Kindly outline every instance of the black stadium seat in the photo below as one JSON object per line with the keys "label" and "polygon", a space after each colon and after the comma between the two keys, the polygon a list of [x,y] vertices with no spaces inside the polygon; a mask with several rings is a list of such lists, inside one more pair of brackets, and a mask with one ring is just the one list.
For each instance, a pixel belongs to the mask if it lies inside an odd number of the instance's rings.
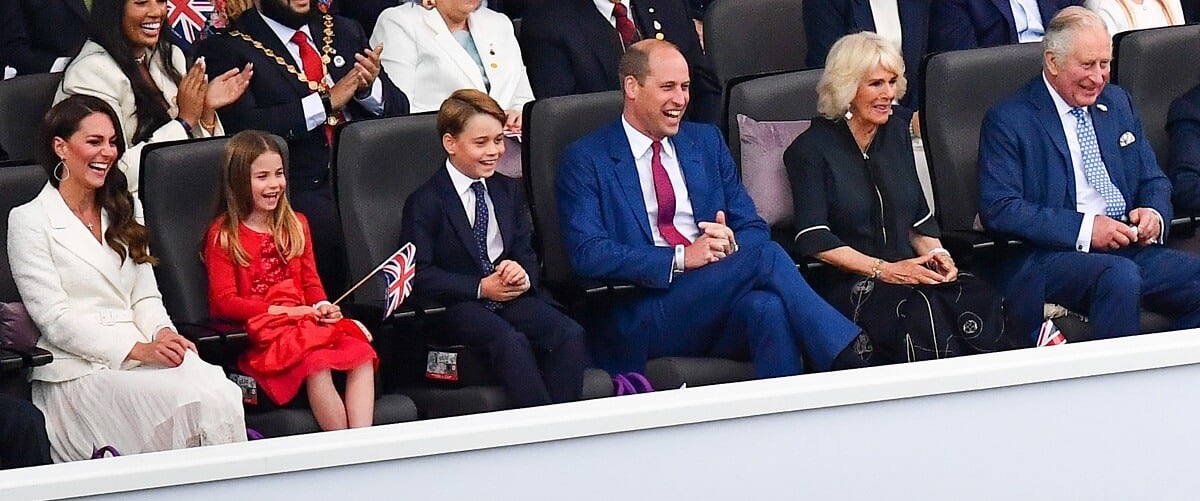
{"label": "black stadium seat", "polygon": [[[980,132],[984,116],[992,106],[1018,89],[1041,72],[1043,50],[1040,42],[940,53],[925,57],[922,86],[925,98],[920,116],[935,202],[935,213],[943,234],[943,243],[957,255],[964,256],[994,250],[986,261],[979,261],[973,270],[987,275],[989,269],[982,269],[1005,257],[1004,248],[1012,243],[985,233],[978,222],[979,193],[978,182],[978,157]],[[1074,313],[1056,322],[1070,341],[1088,339],[1087,326]],[[1160,315],[1142,312],[1142,332],[1155,332],[1169,328],[1170,320]]]}
{"label": "black stadium seat", "polygon": [[[199,341],[202,356],[213,363],[230,366],[245,342],[243,333],[228,329],[210,329],[207,274],[201,256],[203,237],[213,218],[219,185],[219,170],[228,137],[152,144],[143,150],[140,195],[151,240],[151,252],[160,260],[155,272],[165,306],[182,332]],[[247,425],[268,437],[292,435],[320,430],[311,412],[308,408],[283,408],[260,413],[247,413]],[[417,412],[412,400],[402,395],[378,395],[375,408],[375,423],[382,424],[416,420]],[[280,144],[286,158],[287,146],[281,139],[275,138]]]}
{"label": "black stadium seat", "polygon": [[36,140],[43,117],[50,108],[56,91],[62,79],[62,73],[47,73],[20,76],[0,82],[0,144],[12,160],[29,160],[35,157],[34,151]]}
{"label": "black stadium seat", "polygon": [[704,19],[704,36],[705,48],[712,60],[716,75],[722,85],[739,76],[784,70],[796,70],[805,68],[806,40],[802,9],[802,0],[737,0],[712,3],[707,9]]}
{"label": "black stadium seat", "polygon": [[[4,236],[7,243],[8,215],[11,210],[32,200],[46,184],[45,170],[39,165],[25,165],[0,168],[0,236]],[[0,393],[6,393],[21,397],[28,398],[29,386],[24,377],[27,368],[48,364],[53,357],[49,352],[36,348],[29,350],[17,350],[13,347],[0,344]],[[13,303],[22,301],[12,277],[6,243],[0,250],[0,302]]]}
{"label": "black stadium seat", "polygon": [[1112,67],[1111,80],[1129,92],[1136,110],[1142,122],[1144,133],[1154,150],[1160,166],[1165,170],[1169,168],[1169,140],[1165,127],[1168,112],[1171,102],[1200,83],[1200,58],[1196,57],[1200,50],[1200,25],[1194,24],[1151,29],[1127,31],[1116,35],[1114,45],[1115,58]]}
{"label": "black stadium seat", "polygon": [[[545,282],[569,305],[585,304],[594,310],[597,305],[596,298],[631,290],[632,285],[578,280],[573,273],[562,242],[555,188],[555,181],[559,157],[568,145],[620,117],[623,104],[622,92],[616,91],[541,99],[526,104],[523,113],[523,159],[524,177],[536,233],[540,238]],[[646,375],[657,389],[676,388],[685,383],[691,386],[751,379],[753,367],[748,363],[706,358],[667,357],[648,361]]]}

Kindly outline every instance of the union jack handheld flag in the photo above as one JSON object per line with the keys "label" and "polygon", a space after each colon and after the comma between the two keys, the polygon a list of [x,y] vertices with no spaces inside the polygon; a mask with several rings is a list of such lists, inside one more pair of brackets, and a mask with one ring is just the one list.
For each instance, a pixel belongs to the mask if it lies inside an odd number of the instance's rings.
{"label": "union jack handheld flag", "polygon": [[386,305],[383,318],[387,320],[403,301],[412,291],[412,281],[415,275],[415,246],[410,241],[383,263],[381,267],[386,283]]}
{"label": "union jack handheld flag", "polygon": [[186,52],[190,49],[191,45],[206,37],[212,27],[212,17],[219,14],[219,7],[223,7],[224,0],[168,0],[168,8],[167,23],[174,34],[181,48]]}

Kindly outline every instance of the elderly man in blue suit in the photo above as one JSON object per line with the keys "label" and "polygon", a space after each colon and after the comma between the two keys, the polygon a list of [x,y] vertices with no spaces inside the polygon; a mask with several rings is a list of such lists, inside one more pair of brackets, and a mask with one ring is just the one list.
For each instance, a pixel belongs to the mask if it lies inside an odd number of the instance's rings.
{"label": "elderly man in blue suit", "polygon": [[1084,0],[938,0],[931,2],[930,39],[930,51],[948,51],[1040,41],[1045,33],[1046,25],[1063,7],[1083,5]]}
{"label": "elderly man in blue suit", "polygon": [[583,277],[629,281],[640,287],[631,297],[619,299],[610,314],[608,328],[593,340],[593,353],[601,368],[617,373],[643,370],[647,358],[670,356],[711,356],[753,359],[757,377],[785,376],[802,372],[802,354],[816,371],[867,365],[871,345],[860,329],[817,296],[797,271],[787,252],[769,239],[769,231],[740,182],[730,154],[715,126],[681,122],[689,101],[689,64],[674,44],[647,39],[631,46],[621,62],[624,109],[622,118],[571,145],[563,155],[555,184],[565,243],[575,273]]}
{"label": "elderly man in blue suit", "polygon": [[1110,37],[1100,17],[1081,7],[1069,7],[1052,20],[1046,30],[1043,74],[991,109],[983,122],[980,143],[980,217],[988,229],[1017,237],[1028,244],[1009,292],[1021,332],[1035,332],[1043,300],[1088,312],[1094,339],[1138,334],[1140,305],[1177,316],[1176,328],[1200,327],[1200,258],[1163,247],[1172,213],[1170,183],[1159,167],[1128,94],[1115,85],[1107,85],[1112,50]]}

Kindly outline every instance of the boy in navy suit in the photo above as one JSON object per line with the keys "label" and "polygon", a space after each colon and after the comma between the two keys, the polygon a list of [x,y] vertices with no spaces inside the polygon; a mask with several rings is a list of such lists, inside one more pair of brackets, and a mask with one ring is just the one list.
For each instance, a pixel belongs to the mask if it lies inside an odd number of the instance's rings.
{"label": "boy in navy suit", "polygon": [[[412,241],[418,250],[414,294],[447,304],[448,341],[485,348],[493,368],[514,403],[522,407],[580,399],[586,358],[583,328],[563,313],[550,297],[538,289],[538,261],[531,244],[531,226],[518,182],[494,171],[503,151],[505,112],[487,94],[470,88],[456,91],[441,106],[437,122],[448,157],[446,166],[410,196],[403,211],[401,241]],[[540,374],[534,350],[541,352],[543,362]]]}

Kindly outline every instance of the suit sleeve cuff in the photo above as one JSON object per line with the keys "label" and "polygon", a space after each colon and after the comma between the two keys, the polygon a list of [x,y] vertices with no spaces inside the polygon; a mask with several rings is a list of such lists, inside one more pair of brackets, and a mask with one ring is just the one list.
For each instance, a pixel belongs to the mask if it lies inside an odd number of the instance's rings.
{"label": "suit sleeve cuff", "polygon": [[319,94],[314,92],[305,97],[301,100],[303,111],[305,118],[307,130],[311,131],[322,125],[327,117]]}
{"label": "suit sleeve cuff", "polygon": [[1146,208],[1151,211],[1158,220],[1160,228],[1160,232],[1157,236],[1157,244],[1161,245],[1165,244],[1165,240],[1166,226],[1164,219],[1161,215],[1155,208]]}
{"label": "suit sleeve cuff", "polygon": [[365,109],[373,115],[382,115],[384,110],[383,99],[383,90],[380,78],[376,78],[371,87],[370,92],[366,97],[360,98],[355,95],[355,100]]}
{"label": "suit sleeve cuff", "polygon": [[1080,252],[1090,252],[1090,240],[1092,233],[1092,231],[1097,214],[1093,213],[1084,213],[1081,223],[1079,232],[1076,241],[1076,250]]}

